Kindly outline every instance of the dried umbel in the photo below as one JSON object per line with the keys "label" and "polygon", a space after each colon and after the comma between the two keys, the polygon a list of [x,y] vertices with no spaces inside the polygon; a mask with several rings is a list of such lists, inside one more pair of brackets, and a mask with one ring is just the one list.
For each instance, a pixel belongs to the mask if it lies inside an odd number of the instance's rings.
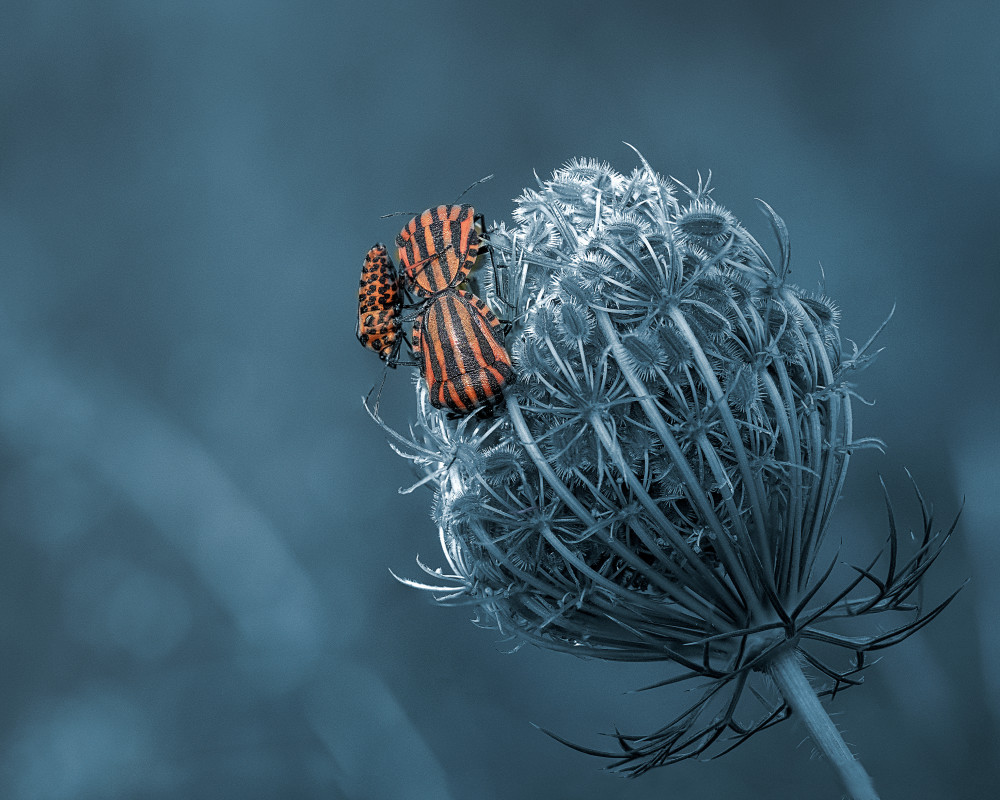
{"label": "dried umbel", "polygon": [[[722,752],[796,711],[856,797],[875,797],[869,779],[850,755],[802,673],[803,660],[821,680],[820,697],[857,682],[867,654],[902,640],[940,612],[947,602],[922,615],[912,593],[951,532],[936,534],[921,498],[925,525],[912,554],[897,559],[897,533],[890,506],[890,534],[885,554],[833,584],[836,554],[822,547],[853,451],[879,442],[853,436],[851,375],[868,360],[867,346],[844,353],[834,302],[789,283],[789,243],[785,225],[766,203],[761,203],[778,239],[777,265],[735,217],[712,199],[707,181],[690,188],[656,174],[640,156],[641,166],[626,176],[597,161],[575,159],[517,199],[511,227],[500,225],[488,235],[495,264],[476,271],[477,291],[512,328],[507,340],[517,379],[492,417],[455,420],[431,407],[422,383],[417,383],[418,420],[409,437],[393,434],[396,450],[416,464],[435,493],[433,512],[449,570],[429,570],[435,583],[406,582],[436,591],[441,602],[477,606],[479,618],[512,639],[582,656],[625,661],[672,661],[683,669],[662,682],[707,678],[700,698],[684,713],[650,735],[617,735],[619,752],[586,751],[612,758],[611,767],[630,775],[683,759]],[[844,634],[841,619],[908,613],[876,633]]]}

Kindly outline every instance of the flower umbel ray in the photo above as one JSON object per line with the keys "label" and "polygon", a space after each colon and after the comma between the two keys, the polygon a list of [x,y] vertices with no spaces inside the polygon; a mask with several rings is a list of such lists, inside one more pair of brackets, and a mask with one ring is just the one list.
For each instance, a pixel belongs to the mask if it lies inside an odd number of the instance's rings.
{"label": "flower umbel ray", "polygon": [[[885,549],[864,566],[837,570],[838,560],[819,562],[853,451],[882,443],[854,437],[852,402],[858,396],[847,378],[868,362],[872,340],[845,359],[833,301],[789,283],[790,251],[787,226],[767,203],[760,203],[777,239],[778,265],[733,214],[710,197],[712,188],[700,177],[694,190],[656,173],[640,155],[641,166],[627,176],[591,159],[571,161],[517,199],[512,226],[497,223],[488,235],[494,263],[469,276],[473,290],[514,323],[506,342],[518,378],[492,416],[451,419],[430,405],[423,382],[417,384],[417,420],[407,437],[390,431],[395,449],[414,463],[435,493],[434,515],[449,571],[426,570],[438,583],[409,582],[433,590],[442,604],[475,605],[479,622],[499,629],[515,646],[524,643],[611,661],[671,661],[681,669],[655,686],[697,677],[704,681],[699,700],[652,734],[615,734],[618,751],[571,745],[610,760],[610,768],[630,776],[687,758],[718,756],[793,713],[802,718],[853,798],[878,797],[817,700],[859,682],[869,654],[901,641],[937,616],[955,595],[926,612],[914,600],[916,589],[955,527],[938,532],[923,496],[916,492],[923,519],[914,551],[905,559],[888,494],[889,535]],[[887,615],[899,618],[845,635],[837,622],[879,619]],[[803,675],[803,665],[820,681],[815,690]],[[830,664],[837,647],[847,656]]]}

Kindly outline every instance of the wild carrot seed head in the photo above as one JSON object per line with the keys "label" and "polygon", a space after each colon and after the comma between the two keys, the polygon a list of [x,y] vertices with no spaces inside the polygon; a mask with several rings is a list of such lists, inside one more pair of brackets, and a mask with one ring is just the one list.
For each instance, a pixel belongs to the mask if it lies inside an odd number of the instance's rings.
{"label": "wild carrot seed head", "polygon": [[[665,660],[714,682],[688,716],[650,737],[634,737],[618,765],[630,773],[703,752],[733,717],[710,712],[720,686],[737,700],[766,655],[785,645],[805,648],[810,638],[852,650],[859,670],[867,652],[885,637],[849,638],[819,632],[827,618],[904,610],[912,576],[893,568],[872,599],[848,600],[859,579],[834,592],[840,603],[824,607],[815,597],[831,573],[816,562],[854,450],[878,441],[853,437],[851,372],[866,361],[862,352],[843,360],[838,308],[830,299],[788,283],[789,247],[784,221],[762,202],[779,242],[778,266],[734,215],[711,198],[709,182],[700,178],[694,190],[657,174],[645,163],[625,176],[599,160],[575,159],[517,198],[511,227],[496,225],[488,238],[498,270],[487,265],[469,279],[474,290],[513,324],[506,341],[518,379],[492,416],[451,419],[430,405],[422,382],[417,383],[418,419],[408,438],[394,433],[397,451],[414,461],[435,493],[434,516],[450,571],[433,573],[441,602],[478,605],[478,617],[514,640],[610,660]],[[907,567],[921,576],[943,540]],[[816,661],[837,688],[850,675]],[[779,709],[770,709],[749,730],[774,722]],[[899,639],[923,623],[918,620],[893,632]]]}

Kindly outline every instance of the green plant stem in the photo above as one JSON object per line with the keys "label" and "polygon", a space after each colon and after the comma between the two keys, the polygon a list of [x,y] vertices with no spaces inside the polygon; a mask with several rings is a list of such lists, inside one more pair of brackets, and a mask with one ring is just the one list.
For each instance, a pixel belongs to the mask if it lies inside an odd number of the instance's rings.
{"label": "green plant stem", "polygon": [[859,761],[853,756],[802,670],[794,648],[789,647],[781,650],[769,663],[767,669],[782,695],[794,712],[806,725],[814,742],[836,770],[850,798],[854,800],[879,800],[871,779]]}

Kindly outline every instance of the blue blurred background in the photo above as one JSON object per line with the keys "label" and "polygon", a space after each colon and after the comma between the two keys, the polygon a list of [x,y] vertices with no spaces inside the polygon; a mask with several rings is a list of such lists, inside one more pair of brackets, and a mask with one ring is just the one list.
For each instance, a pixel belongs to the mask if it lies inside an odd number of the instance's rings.
{"label": "blue blurred background", "polygon": [[[919,522],[903,467],[909,467],[946,522],[967,498],[959,534],[927,581],[927,601],[939,601],[967,577],[974,579],[937,623],[888,653],[865,682],[832,703],[839,723],[887,798],[983,798],[996,789],[1000,716],[1000,450],[998,294],[1000,283],[1000,4],[991,2],[693,4],[638,2],[385,3],[5,1],[0,9],[0,790],[2,798],[579,798],[838,797],[840,790],[794,720],[770,730],[714,764],[688,762],[626,782],[532,729],[531,721],[591,745],[616,726],[645,733],[687,701],[682,689],[625,695],[668,671],[578,660],[529,648],[510,656],[462,610],[440,609],[388,573],[419,575],[413,557],[440,564],[427,493],[396,494],[414,479],[359,402],[381,375],[380,361],[354,341],[356,286],[363,254],[375,240],[390,241],[401,222],[379,216],[450,201],[476,178],[496,173],[467,197],[491,219],[505,219],[520,189],[575,155],[603,158],[627,173],[637,163],[627,139],[658,169],[688,182],[711,168],[717,194],[767,244],[773,239],[752,198],[763,197],[788,221],[797,283],[814,288],[822,265],[846,335],[863,342],[897,303],[878,362],[861,376],[860,434],[884,437],[889,453],[858,456],[835,522],[856,562],[875,552],[887,529],[876,475],[881,471],[906,524]],[[413,404],[407,370],[395,371],[381,394],[385,416],[404,428]]]}

